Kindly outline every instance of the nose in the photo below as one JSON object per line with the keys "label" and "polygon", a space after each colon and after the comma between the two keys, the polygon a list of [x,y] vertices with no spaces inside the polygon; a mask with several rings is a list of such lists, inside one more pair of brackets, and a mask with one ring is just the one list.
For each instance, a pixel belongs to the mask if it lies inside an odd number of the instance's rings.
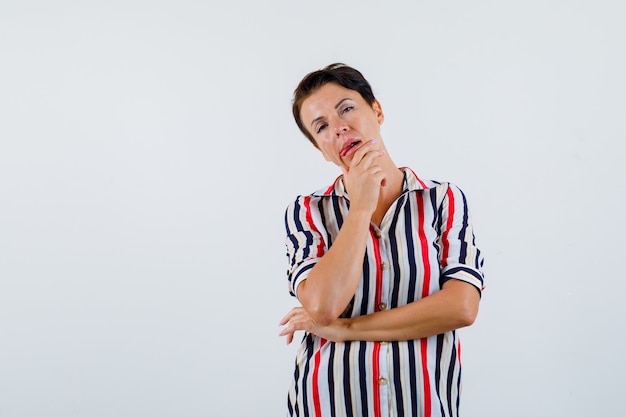
{"label": "nose", "polygon": [[339,123],[341,124],[337,124],[335,129],[336,133],[337,138],[338,137],[348,131],[348,127],[343,123]]}

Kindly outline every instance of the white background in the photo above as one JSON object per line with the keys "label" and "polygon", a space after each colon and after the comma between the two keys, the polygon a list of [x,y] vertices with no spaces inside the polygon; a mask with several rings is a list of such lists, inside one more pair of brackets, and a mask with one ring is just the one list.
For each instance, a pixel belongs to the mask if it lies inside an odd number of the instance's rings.
{"label": "white background", "polygon": [[424,178],[453,181],[467,193],[479,243],[486,257],[486,288],[477,324],[460,332],[463,339],[464,390],[461,409],[465,417],[626,415],[624,399],[624,280],[626,156],[626,6],[620,1],[300,1],[27,1],[0,1],[0,417],[112,416],[283,416],[295,349],[277,337],[279,319],[295,302],[287,293],[283,216],[285,207],[296,195],[327,186],[338,173],[299,133],[290,115],[291,93],[307,72],[340,60],[363,71],[387,114],[382,136],[397,164],[411,166]]}

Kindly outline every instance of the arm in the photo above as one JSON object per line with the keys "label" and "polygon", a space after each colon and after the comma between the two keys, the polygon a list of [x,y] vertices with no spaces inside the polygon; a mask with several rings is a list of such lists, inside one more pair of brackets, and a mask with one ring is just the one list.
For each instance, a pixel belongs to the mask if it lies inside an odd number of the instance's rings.
{"label": "arm", "polygon": [[483,284],[481,268],[482,264],[482,255],[475,245],[473,231],[464,195],[457,187],[450,185],[447,189],[441,203],[441,226],[437,243],[441,248],[439,261],[441,266],[441,290],[426,297],[404,306],[364,316],[347,319],[338,319],[326,326],[312,319],[306,311],[294,309],[283,318],[280,325],[286,325],[281,334],[287,336],[288,343],[296,330],[305,330],[333,341],[360,340],[411,340],[438,334],[472,324],[476,318]]}
{"label": "arm", "polygon": [[478,312],[480,294],[474,286],[462,281],[451,279],[445,283],[441,290],[427,297],[401,307],[352,318],[336,319],[327,325],[321,325],[317,322],[302,308],[294,308],[284,317],[280,324],[285,326],[279,336],[287,336],[287,343],[292,342],[294,331],[303,330],[313,333],[319,336],[335,342],[354,340],[371,341],[383,341],[414,340],[442,333],[470,325],[474,322]]}
{"label": "arm", "polygon": [[362,272],[363,260],[369,231],[370,217],[369,213],[350,210],[338,235],[332,246],[312,269],[307,278],[298,287],[297,294],[299,300],[306,310],[320,323],[327,324],[338,317],[346,307],[357,289]]}
{"label": "arm", "polygon": [[315,321],[327,325],[343,312],[353,296],[360,281],[372,214],[376,208],[381,185],[385,178],[378,159],[383,153],[375,147],[375,141],[370,141],[356,151],[349,170],[344,170],[344,179],[350,191],[350,209],[332,246],[323,256],[315,261],[315,265],[297,282],[297,298]]}

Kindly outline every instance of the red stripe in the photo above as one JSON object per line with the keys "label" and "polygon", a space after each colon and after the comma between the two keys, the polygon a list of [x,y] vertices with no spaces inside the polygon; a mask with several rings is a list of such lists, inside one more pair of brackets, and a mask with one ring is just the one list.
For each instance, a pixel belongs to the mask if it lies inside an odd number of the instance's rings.
{"label": "red stripe", "polygon": [[424,387],[424,417],[431,417],[431,399],[430,392],[431,392],[427,358],[427,337],[419,340],[420,345],[421,361],[423,373]]}
{"label": "red stripe", "polygon": [[[424,269],[424,277],[422,285],[422,298],[429,296],[430,272],[430,264],[428,254],[428,244],[424,228],[425,219],[424,212],[424,205],[422,193],[416,193],[416,199],[418,207],[418,232]],[[424,387],[423,395],[424,401],[424,417],[431,417],[431,410],[430,381],[428,369],[427,352],[427,339],[425,338],[419,340]]]}
{"label": "red stripe", "polygon": [[422,259],[422,262],[424,266],[424,280],[422,286],[422,298],[423,298],[429,295],[430,274],[430,265],[428,253],[428,243],[424,228],[424,205],[422,193],[416,193],[416,199],[418,207],[418,232],[420,243]]}
{"label": "red stripe", "polygon": [[375,299],[375,308],[376,310],[381,301],[382,297],[382,270],[381,266],[382,262],[379,243],[375,228],[372,226],[370,226],[370,232],[372,239],[376,268],[376,276]]}
{"label": "red stripe", "polygon": [[327,196],[331,195],[335,188],[338,182],[342,177],[343,176],[338,176],[335,180],[332,185],[330,185],[324,193],[323,195]]}
{"label": "red stripe", "polygon": [[[379,243],[374,227],[370,226],[370,233],[372,237],[374,258],[375,258],[376,272],[375,295],[375,311],[377,311],[382,299],[382,270],[381,266],[382,262]],[[374,342],[373,357],[373,389],[374,417],[381,417],[380,392],[379,380],[380,378],[380,346],[379,342]]]}
{"label": "red stripe", "polygon": [[320,344],[319,350],[316,352],[314,360],[314,368],[312,377],[313,379],[312,384],[313,396],[314,408],[316,417],[322,417],[321,407],[321,403],[319,393],[319,385],[318,376],[320,365],[321,350],[327,340],[322,338]]}
{"label": "red stripe", "polygon": [[423,189],[428,189],[427,185],[417,176],[413,170],[409,168],[409,169],[413,174],[416,180],[419,182]]}
{"label": "red stripe", "polygon": [[379,361],[380,353],[380,346],[379,342],[374,342],[373,359],[373,399],[374,407],[373,411],[374,413],[374,417],[381,417],[380,392],[380,387],[379,383],[380,373]]}
{"label": "red stripe", "polygon": [[304,203],[306,214],[306,221],[309,225],[312,231],[319,237],[320,241],[317,246],[317,252],[316,257],[320,257],[324,255],[324,248],[325,246],[323,238],[321,234],[315,225],[313,220],[310,205],[311,196],[306,196],[304,199]]}
{"label": "red stripe", "polygon": [[443,245],[442,264],[443,267],[447,266],[447,261],[449,250],[449,242],[448,235],[453,226],[454,210],[454,202],[455,204],[454,195],[449,187],[447,191],[448,203],[448,215],[446,224],[446,228],[442,236]]}

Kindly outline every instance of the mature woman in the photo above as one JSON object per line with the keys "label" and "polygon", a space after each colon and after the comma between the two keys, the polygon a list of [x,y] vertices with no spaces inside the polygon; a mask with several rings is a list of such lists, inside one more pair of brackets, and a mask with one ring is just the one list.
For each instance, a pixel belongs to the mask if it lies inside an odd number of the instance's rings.
{"label": "mature woman", "polygon": [[450,183],[422,180],[411,169],[397,167],[387,152],[380,133],[384,113],[369,84],[358,70],[342,64],[334,64],[306,75],[294,92],[293,115],[299,128],[325,158],[338,166],[343,173],[332,185],[309,195],[299,196],[286,210],[289,293],[297,297],[302,307],[293,308],[281,321],[281,333],[290,344],[297,330],[306,332],[297,356],[293,383],[288,396],[288,413],[295,416],[458,416],[461,369],[459,338],[455,330],[472,324],[476,318],[483,285],[482,256],[476,245],[465,196],[460,189]]}

